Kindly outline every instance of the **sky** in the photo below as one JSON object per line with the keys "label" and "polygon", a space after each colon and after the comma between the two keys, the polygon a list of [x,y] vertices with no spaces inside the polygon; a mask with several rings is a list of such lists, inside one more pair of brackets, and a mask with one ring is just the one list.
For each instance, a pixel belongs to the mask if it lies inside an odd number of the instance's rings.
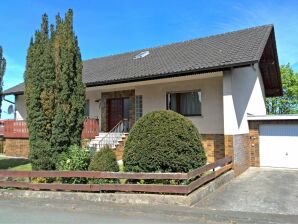
{"label": "sky", "polygon": [[[106,1],[83,0],[11,0],[1,2],[0,17],[0,44],[3,48],[5,57],[7,61],[7,67],[4,79],[4,90],[23,81],[23,77],[26,61],[26,54],[30,39],[40,26],[42,14],[47,13],[51,24],[55,22],[55,16],[59,13],[63,16],[70,7],[74,12],[74,29],[78,38],[83,60],[115,54],[151,47],[232,31],[265,24],[274,24],[277,44],[278,55],[280,64],[290,63],[298,72],[298,1],[276,0],[267,1],[263,0],[250,1],[228,0],[221,1],[217,0],[113,0]],[[14,118],[5,113],[9,104],[3,102],[2,111],[2,118]],[[12,100],[13,96],[5,98]]]}

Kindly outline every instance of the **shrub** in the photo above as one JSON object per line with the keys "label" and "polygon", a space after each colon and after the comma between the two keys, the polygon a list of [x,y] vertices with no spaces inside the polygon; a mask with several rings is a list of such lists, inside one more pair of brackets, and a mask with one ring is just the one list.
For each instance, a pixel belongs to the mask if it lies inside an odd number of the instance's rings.
{"label": "shrub", "polygon": [[117,163],[115,154],[112,149],[108,146],[104,146],[101,150],[95,153],[94,157],[93,157],[89,166],[89,170],[98,171],[104,171],[119,172],[119,167]]}
{"label": "shrub", "polygon": [[196,127],[192,123],[192,122],[176,112],[163,110],[150,113],[139,119],[137,123],[134,125],[126,142],[123,159],[125,171],[144,172],[188,172],[188,171],[206,164],[206,156],[201,142],[201,138]]}
{"label": "shrub", "polygon": [[[81,148],[76,145],[73,145],[69,147],[68,151],[61,154],[58,159],[57,165],[56,165],[58,170],[64,171],[87,170],[89,166],[91,158],[90,153],[89,151]],[[86,178],[61,178],[62,182],[69,183],[85,183],[87,182]]]}
{"label": "shrub", "polygon": [[[90,163],[89,168],[89,170],[94,171],[102,171],[119,172],[119,167],[117,163],[115,154],[112,149],[108,146],[104,146],[104,147],[99,150],[101,151],[96,152]],[[88,181],[91,183],[99,184],[110,183],[120,183],[118,179],[92,179]]]}

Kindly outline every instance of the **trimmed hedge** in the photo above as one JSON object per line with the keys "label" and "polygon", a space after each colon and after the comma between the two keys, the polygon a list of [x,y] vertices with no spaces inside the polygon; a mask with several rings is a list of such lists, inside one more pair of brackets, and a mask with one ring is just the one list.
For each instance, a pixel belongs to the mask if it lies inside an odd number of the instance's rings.
{"label": "trimmed hedge", "polygon": [[192,122],[183,116],[175,112],[166,110],[163,110],[150,113],[138,120],[131,130],[127,141],[126,141],[123,159],[125,171],[142,172],[187,172],[195,168],[197,168],[206,164],[206,156],[201,142],[201,138],[196,127],[192,123]]}
{"label": "trimmed hedge", "polygon": [[115,154],[112,149],[108,146],[105,146],[99,151],[95,153],[94,157],[93,157],[89,166],[89,170],[98,171],[102,171],[119,172],[119,167],[117,163]]}

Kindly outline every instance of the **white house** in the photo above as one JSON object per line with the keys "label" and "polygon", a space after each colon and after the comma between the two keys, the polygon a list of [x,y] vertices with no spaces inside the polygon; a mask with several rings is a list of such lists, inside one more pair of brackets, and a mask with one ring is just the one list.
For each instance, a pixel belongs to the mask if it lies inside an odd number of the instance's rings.
{"label": "white house", "polygon": [[[209,161],[213,161],[226,155],[234,155],[235,161],[241,153],[241,158],[249,157],[248,143],[249,139],[249,132],[248,115],[266,115],[265,97],[282,96],[282,90],[276,46],[274,28],[271,24],[238,31],[152,48],[116,55],[83,61],[83,80],[86,85],[86,116],[93,118],[98,117],[100,121],[100,132],[108,132],[121,123],[123,132],[128,130],[138,118],[151,111],[166,109],[174,110],[190,119],[198,129],[202,136]],[[15,118],[19,120],[26,119],[26,112],[24,104],[24,84],[20,84],[5,91],[4,95],[15,94],[16,106]],[[248,161],[241,159],[240,166],[247,166]]]}

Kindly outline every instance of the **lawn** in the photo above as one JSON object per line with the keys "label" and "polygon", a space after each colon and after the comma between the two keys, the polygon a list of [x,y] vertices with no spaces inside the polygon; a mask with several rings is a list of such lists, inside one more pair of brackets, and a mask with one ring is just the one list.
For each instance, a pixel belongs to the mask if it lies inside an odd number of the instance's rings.
{"label": "lawn", "polygon": [[31,170],[31,165],[28,159],[22,158],[14,158],[0,157],[0,169],[5,169],[22,170]]}

